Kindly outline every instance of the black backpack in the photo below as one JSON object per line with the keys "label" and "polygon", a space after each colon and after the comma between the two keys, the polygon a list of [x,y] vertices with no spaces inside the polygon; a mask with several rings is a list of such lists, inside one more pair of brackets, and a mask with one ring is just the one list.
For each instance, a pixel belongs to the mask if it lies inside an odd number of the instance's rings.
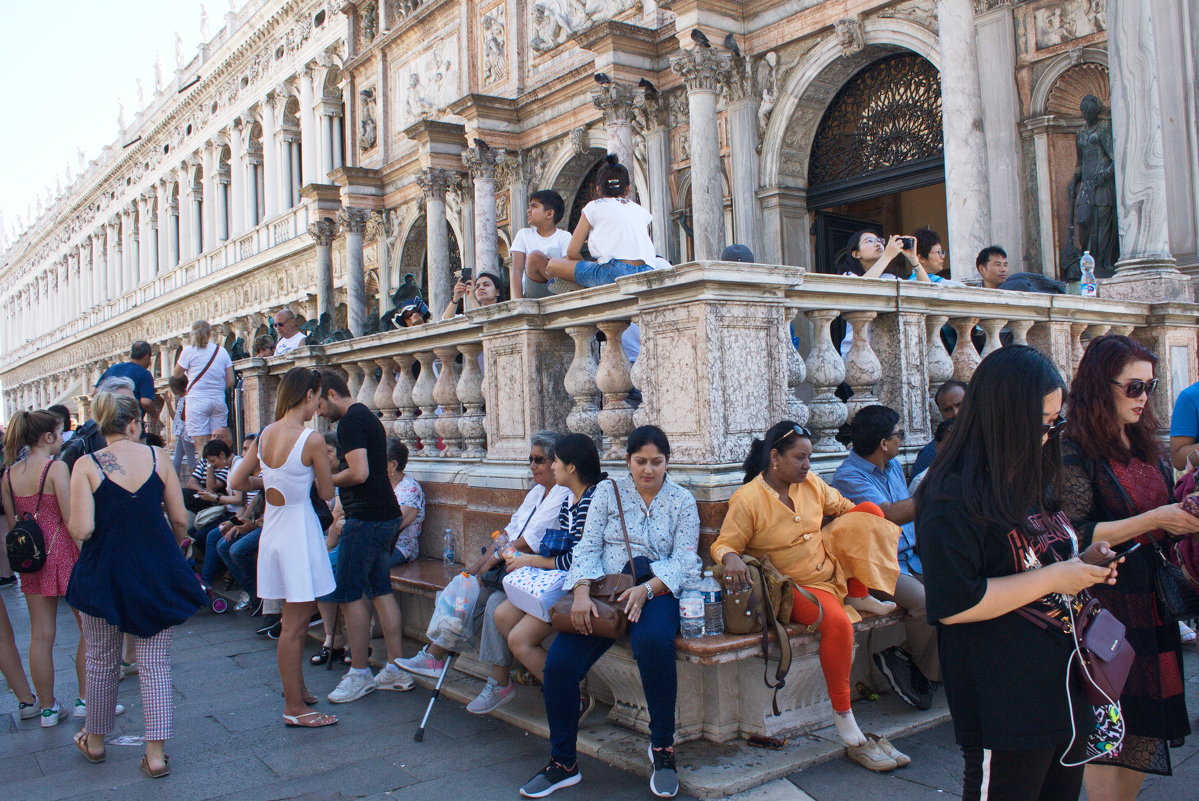
{"label": "black backpack", "polygon": [[[5,547],[10,566],[15,571],[21,573],[32,573],[41,570],[45,564],[47,552],[43,533],[36,517],[40,509],[45,483],[51,463],[48,462],[42,473],[34,514],[25,514],[12,528],[6,536]],[[12,487],[11,470],[6,472],[10,495],[13,499],[15,513],[15,494]]]}

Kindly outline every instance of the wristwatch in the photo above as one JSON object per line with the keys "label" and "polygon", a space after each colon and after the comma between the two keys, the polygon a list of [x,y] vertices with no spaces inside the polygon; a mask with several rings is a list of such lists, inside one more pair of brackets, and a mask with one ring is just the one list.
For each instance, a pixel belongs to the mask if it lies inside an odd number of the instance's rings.
{"label": "wristwatch", "polygon": [[647,582],[644,586],[646,590],[647,594],[646,602],[653,599],[655,594],[650,584]]}

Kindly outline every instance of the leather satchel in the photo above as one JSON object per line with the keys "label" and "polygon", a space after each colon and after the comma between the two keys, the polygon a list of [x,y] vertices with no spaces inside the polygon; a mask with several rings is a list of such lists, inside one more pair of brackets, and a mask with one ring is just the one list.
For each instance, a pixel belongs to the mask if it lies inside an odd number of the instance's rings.
{"label": "leather satchel", "polygon": [[1087,701],[1096,707],[1119,701],[1136,655],[1132,645],[1125,639],[1125,626],[1093,598],[1088,598],[1081,612],[1075,615],[1073,626],[1069,619],[1058,619],[1028,605],[1017,610],[1021,615],[1043,629],[1053,628],[1073,637]]}
{"label": "leather satchel", "polygon": [[[618,639],[626,633],[629,621],[622,605],[618,603],[619,597],[637,583],[635,560],[632,551],[618,485],[612,483],[629,563],[627,573],[607,574],[601,580],[590,585],[590,596],[597,613],[592,619],[592,635],[610,639]],[[562,632],[580,634],[571,618],[574,596],[569,590],[551,609],[550,622],[553,629]]]}

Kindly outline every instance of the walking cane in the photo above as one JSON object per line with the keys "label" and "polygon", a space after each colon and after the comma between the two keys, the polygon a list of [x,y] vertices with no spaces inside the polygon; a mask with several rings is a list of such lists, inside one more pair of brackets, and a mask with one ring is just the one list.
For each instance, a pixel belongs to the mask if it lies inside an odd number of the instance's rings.
{"label": "walking cane", "polygon": [[445,664],[430,699],[419,727],[414,736],[414,741],[419,742],[423,741],[426,726],[434,704],[438,698],[447,675],[452,665],[455,656],[452,652],[446,655]]}

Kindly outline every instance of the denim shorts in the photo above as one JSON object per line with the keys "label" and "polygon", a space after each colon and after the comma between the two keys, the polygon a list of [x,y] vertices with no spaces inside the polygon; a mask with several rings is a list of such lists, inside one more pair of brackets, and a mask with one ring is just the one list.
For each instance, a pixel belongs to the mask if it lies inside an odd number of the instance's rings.
{"label": "denim shorts", "polygon": [[614,283],[617,278],[650,270],[653,268],[649,264],[633,265],[617,259],[613,259],[606,262],[600,263],[592,261],[578,261],[575,266],[575,282],[586,287],[592,287]]}
{"label": "denim shorts", "polygon": [[368,521],[346,517],[338,545],[335,572],[336,588],[327,599],[339,603],[349,603],[365,597],[370,598],[380,597],[391,592],[389,564],[393,542],[401,523],[400,517],[384,521]]}

